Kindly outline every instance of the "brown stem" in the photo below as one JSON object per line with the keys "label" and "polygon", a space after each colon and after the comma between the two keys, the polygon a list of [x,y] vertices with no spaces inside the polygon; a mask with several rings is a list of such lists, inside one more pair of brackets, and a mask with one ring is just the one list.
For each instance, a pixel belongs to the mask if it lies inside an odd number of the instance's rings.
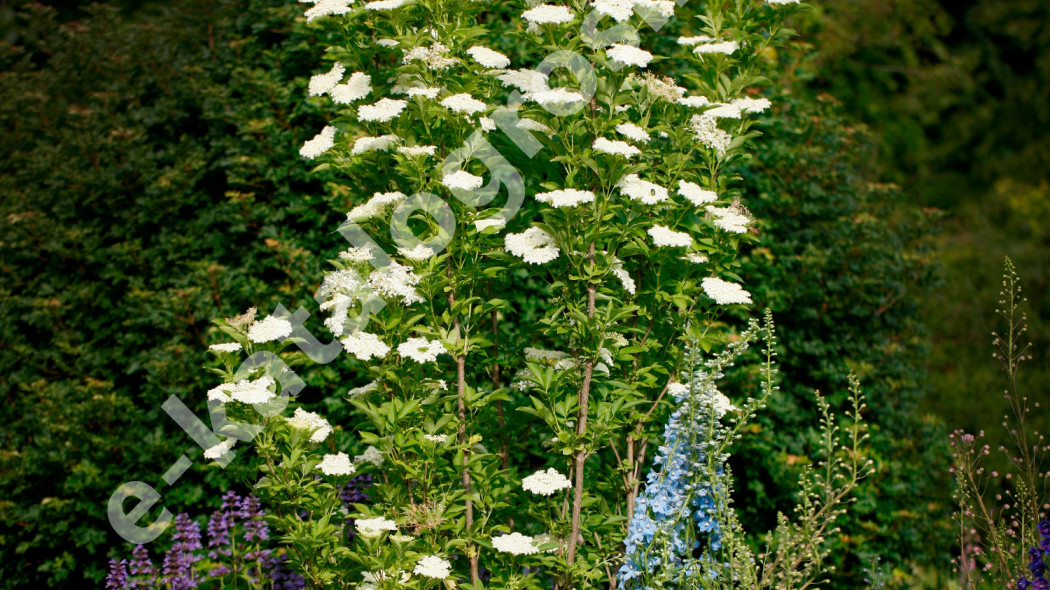
{"label": "brown stem", "polygon": [[[453,323],[462,353],[457,356],[457,385],[458,427],[458,442],[465,447],[467,443],[466,428],[466,413],[465,396],[466,392],[465,369],[465,356],[466,346],[458,318],[455,318]],[[462,479],[463,486],[466,493],[465,502],[465,516],[468,535],[472,535],[472,529],[474,524],[471,479],[469,471],[469,464],[470,450],[465,448],[464,453]],[[477,586],[479,580],[478,551],[472,542],[466,550],[470,560],[471,576],[472,585]],[[448,298],[451,314],[455,299],[455,290],[449,290]],[[446,275],[451,277],[451,261],[446,260]]]}
{"label": "brown stem", "polygon": [[[467,441],[466,433],[465,378],[465,356],[460,354],[457,358],[458,407],[459,422],[458,431],[458,437],[460,445],[466,445]],[[466,526],[469,535],[474,523],[471,479],[468,466],[470,452],[465,448],[464,453],[464,462],[462,474],[462,481],[466,494],[465,510]],[[479,556],[473,546],[468,551],[470,558],[471,578],[473,586],[478,584],[479,570]]]}
{"label": "brown stem", "polygon": [[[576,454],[574,465],[575,469],[574,496],[572,511],[571,531],[566,556],[568,565],[572,565],[575,561],[578,539],[580,532],[580,522],[583,498],[584,466],[587,454],[586,447],[583,441],[586,431],[590,390],[594,366],[594,359],[589,359],[585,366],[583,383],[578,398],[578,412],[576,432],[582,447]],[[594,318],[596,290],[594,284],[588,284],[588,317]],[[595,250],[593,242],[589,246],[588,257],[593,268],[594,262]]]}
{"label": "brown stem", "polygon": [[[502,400],[497,400],[496,405],[498,425],[501,441],[500,455],[501,459],[501,468],[505,470],[509,468],[509,453],[506,433],[505,430],[505,420],[503,404]],[[493,366],[493,385],[495,389],[499,389],[501,385],[501,369],[498,359],[498,312],[494,309],[491,313],[492,322],[493,344],[493,356],[496,360]]]}

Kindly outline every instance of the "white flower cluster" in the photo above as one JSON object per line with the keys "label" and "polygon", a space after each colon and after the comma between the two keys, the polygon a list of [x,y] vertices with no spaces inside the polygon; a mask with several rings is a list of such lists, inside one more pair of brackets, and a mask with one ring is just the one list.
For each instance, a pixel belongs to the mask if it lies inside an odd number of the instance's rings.
{"label": "white flower cluster", "polygon": [[320,96],[327,93],[341,81],[346,69],[343,64],[336,62],[328,73],[311,76],[308,86],[308,92],[310,96]]}
{"label": "white flower cluster", "polygon": [[706,35],[701,35],[697,36],[682,36],[677,39],[677,44],[684,46],[692,46],[703,43],[714,41],[714,39]]}
{"label": "white flower cluster", "polygon": [[697,252],[690,252],[681,258],[694,264],[700,264],[705,263],[709,260],[707,256]]}
{"label": "white flower cluster", "polygon": [[262,320],[254,322],[249,329],[247,335],[249,340],[256,343],[264,343],[281,340],[291,335],[293,329],[292,324],[286,319],[272,316],[268,316]]}
{"label": "white flower cluster", "polygon": [[766,98],[755,99],[747,97],[731,100],[730,104],[740,109],[741,111],[751,113],[760,113],[770,108],[772,104],[770,100]]}
{"label": "white flower cluster", "polygon": [[692,237],[688,233],[675,231],[663,225],[657,224],[649,229],[648,233],[653,240],[654,245],[658,247],[690,247],[693,243]]}
{"label": "white flower cluster", "polygon": [[366,245],[361,247],[351,247],[345,251],[339,253],[338,257],[343,261],[355,264],[361,264],[369,261],[374,260],[375,256],[370,245]]}
{"label": "white flower cluster", "polygon": [[442,182],[448,189],[457,190],[471,191],[476,190],[483,185],[483,178],[472,174],[463,170],[458,170],[453,173],[444,175]]}
{"label": "white flower cluster", "polygon": [[486,229],[496,227],[504,227],[506,224],[506,220],[499,217],[495,217],[491,218],[487,218],[475,220],[474,223],[476,231],[480,233]]}
{"label": "white flower cluster", "polygon": [[516,533],[507,534],[491,538],[492,546],[499,552],[517,555],[529,555],[539,553],[532,537]]}
{"label": "white flower cluster", "polygon": [[236,352],[242,350],[241,344],[234,342],[231,343],[224,343],[214,344],[210,346],[209,345],[209,349],[219,352],[230,353]]}
{"label": "white flower cluster", "polygon": [[565,352],[561,351],[550,350],[531,347],[526,347],[524,350],[525,360],[535,362],[550,362],[559,361],[564,359],[568,359],[571,355]]}
{"label": "white flower cluster", "polygon": [[408,64],[414,61],[421,61],[428,69],[435,70],[443,70],[448,68],[456,63],[456,59],[446,56],[450,48],[439,42],[435,42],[429,48],[421,46],[413,48],[404,54],[402,64]]}
{"label": "white flower cluster", "polygon": [[693,52],[698,55],[711,54],[722,54],[729,55],[737,51],[740,47],[739,43],[735,41],[721,41],[712,40],[701,43],[694,48]]}
{"label": "white flower cluster", "polygon": [[317,296],[325,299],[319,309],[332,313],[330,317],[325,320],[326,327],[337,336],[342,334],[345,322],[349,315],[349,310],[356,300],[368,294],[365,283],[357,272],[351,269],[328,272],[318,291]]}
{"label": "white flower cluster", "polygon": [[347,220],[354,222],[364,221],[383,214],[392,206],[400,202],[406,198],[406,194],[396,191],[385,193],[376,193],[366,203],[357,206],[347,214]]}
{"label": "white flower cluster", "polygon": [[616,131],[627,138],[640,143],[648,143],[650,140],[650,135],[643,128],[631,123],[623,123],[616,126]]}
{"label": "white flower cluster", "polygon": [[420,364],[436,361],[439,355],[447,352],[446,348],[440,340],[435,340],[431,341],[421,337],[414,337],[408,339],[397,347],[398,353],[403,357],[408,358]]}
{"label": "white flower cluster", "polygon": [[618,189],[621,194],[628,197],[632,200],[638,201],[646,205],[651,205],[659,203],[669,198],[669,193],[667,189],[659,185],[642,179],[636,174],[632,173],[624,177],[617,185]]}
{"label": "white flower cluster", "polygon": [[706,294],[715,301],[718,305],[743,304],[752,304],[751,295],[739,285],[712,277],[702,279],[701,285]]}
{"label": "white flower cluster", "polygon": [[505,236],[504,243],[507,252],[522,259],[528,264],[545,264],[558,258],[560,251],[555,244],[553,237],[539,228],[533,227],[524,232],[517,234],[509,234]]}
{"label": "white flower cluster", "polygon": [[365,105],[358,108],[358,119],[363,122],[388,122],[400,115],[403,110],[407,107],[407,102],[403,100],[384,98],[371,105]]}
{"label": "white flower cluster", "polygon": [[293,429],[312,431],[310,442],[317,443],[323,442],[332,433],[332,427],[328,421],[316,413],[306,411],[301,408],[296,408],[293,416],[287,419],[288,425]]}
{"label": "white flower cluster", "polygon": [[535,199],[542,203],[548,204],[555,208],[573,207],[588,203],[594,202],[595,196],[594,192],[575,189],[563,189],[536,194]]}
{"label": "white flower cluster", "polygon": [[488,106],[483,102],[474,98],[470,94],[464,93],[449,96],[442,100],[440,104],[456,114],[464,114],[468,116],[485,111]]}
{"label": "white flower cluster", "polygon": [[525,94],[524,98],[531,100],[547,108],[560,105],[564,105],[586,101],[580,92],[572,89],[561,87],[535,92]]}
{"label": "white flower cluster", "polygon": [[398,252],[405,258],[414,262],[419,262],[427,260],[435,255],[435,250],[421,243],[410,249],[409,248],[399,247]]}
{"label": "white flower cluster", "polygon": [[208,392],[208,399],[224,403],[235,401],[252,405],[266,403],[275,397],[274,389],[276,384],[275,380],[268,375],[254,380],[242,380],[235,383],[227,383],[214,388]]}
{"label": "white flower cluster", "polygon": [[766,0],[767,3],[773,5],[779,5],[798,4],[801,0]]}
{"label": "white flower cluster", "polygon": [[348,14],[351,10],[350,6],[355,0],[319,0],[314,6],[304,13],[307,18],[307,22],[311,22],[316,19],[326,16]]}
{"label": "white flower cluster", "polygon": [[556,24],[563,24],[571,22],[574,20],[573,12],[566,7],[557,5],[545,4],[541,4],[522,13],[522,18],[533,25]]}
{"label": "white flower cluster", "polygon": [[636,294],[636,284],[634,280],[627,271],[623,268],[622,263],[619,259],[614,259],[614,263],[611,269],[612,274],[620,281],[623,287],[628,293],[632,295]]}
{"label": "white flower cluster", "polygon": [[400,7],[406,4],[408,0],[375,0],[364,5],[364,10],[377,11],[392,10]]}
{"label": "white flower cluster", "polygon": [[352,151],[352,155],[358,155],[374,151],[387,151],[395,144],[401,140],[399,136],[392,134],[375,137],[367,136],[356,139]]}
{"label": "white flower cluster", "polygon": [[750,218],[745,215],[741,214],[735,209],[731,207],[722,209],[709,206],[705,208],[714,218],[714,225],[728,232],[741,234],[747,232],[747,225],[751,222]]}
{"label": "white flower cluster", "polygon": [[398,529],[396,522],[382,517],[375,517],[367,519],[357,519],[355,522],[355,527],[360,534],[367,538],[374,538],[379,536],[384,532],[396,532]]}
{"label": "white flower cluster", "polygon": [[550,89],[548,83],[548,76],[539,71],[528,69],[523,69],[519,70],[509,70],[496,77],[506,87],[514,87],[526,94],[546,91]]}
{"label": "white flower cluster", "polygon": [[236,439],[229,438],[205,450],[203,456],[205,459],[214,460],[220,459],[228,455],[237,441]]}
{"label": "white flower cluster", "polygon": [[691,96],[679,98],[677,102],[682,105],[691,108],[700,108],[710,104],[710,100],[704,96]]}
{"label": "white flower cluster", "polygon": [[[668,102],[677,102],[685,95],[686,90],[680,86],[672,79],[668,77],[659,77],[648,73],[640,78],[640,81],[646,87],[647,91],[651,98]],[[634,78],[635,80],[639,80],[639,78]]]}
{"label": "white flower cluster", "polygon": [[362,361],[368,361],[374,358],[382,358],[390,351],[390,347],[381,341],[377,335],[365,332],[356,331],[345,338],[341,342],[346,351]]}
{"label": "white flower cluster", "polygon": [[309,159],[313,159],[330,150],[334,145],[334,139],[337,129],[330,125],[323,128],[321,132],[313,138],[304,143],[299,152],[301,156]]}
{"label": "white flower cluster", "polygon": [[330,94],[334,102],[338,104],[349,104],[361,99],[370,94],[372,90],[371,83],[371,77],[365,73],[355,72],[346,83],[336,85],[330,90]]}
{"label": "white flower cluster", "polygon": [[702,403],[709,408],[717,419],[721,419],[727,413],[737,409],[725,395],[715,390],[710,392],[705,392],[701,399]]}
{"label": "white flower cluster", "polygon": [[635,0],[595,0],[590,4],[595,10],[599,14],[613,18],[616,22],[622,22],[630,18],[634,11]]}
{"label": "white flower cluster", "polygon": [[415,157],[434,156],[438,146],[428,145],[423,146],[402,146],[397,148],[397,152],[411,158]]}
{"label": "white flower cluster", "polygon": [[522,489],[539,495],[550,496],[556,492],[571,487],[571,482],[554,468],[550,468],[545,471],[538,471],[522,480]]}
{"label": "white flower cluster", "polygon": [[347,396],[351,398],[356,398],[379,388],[378,382],[374,380],[362,386],[353,388],[347,391]]}
{"label": "white flower cluster", "polygon": [[398,86],[392,89],[392,92],[405,95],[411,97],[422,97],[430,99],[435,99],[444,89],[440,87],[429,87],[424,85],[414,84],[410,86]]}
{"label": "white flower cluster", "polygon": [[383,453],[373,446],[368,446],[363,454],[355,456],[354,461],[356,463],[361,463],[365,462],[370,463],[376,466],[381,466],[384,462]]}
{"label": "white flower cluster", "polygon": [[337,454],[326,454],[316,468],[320,470],[326,475],[333,476],[343,476],[353,474],[356,470],[346,453],[341,452]]}
{"label": "white flower cluster", "polygon": [[424,434],[423,438],[428,441],[435,444],[441,444],[445,443],[448,439],[448,434]]}
{"label": "white flower cluster", "polygon": [[678,188],[678,194],[687,199],[689,202],[698,207],[717,200],[718,197],[716,192],[704,189],[697,184],[688,181],[680,180]]}
{"label": "white flower cluster", "polygon": [[720,156],[724,156],[732,140],[732,138],[729,133],[719,128],[717,122],[716,118],[705,115],[694,115],[690,121],[690,125],[698,141],[705,146],[713,150]]}
{"label": "white flower cluster", "polygon": [[414,288],[422,278],[413,272],[412,268],[392,261],[389,265],[372,271],[368,278],[368,285],[380,295],[386,297],[399,297],[406,306],[425,301]]}
{"label": "white flower cluster", "polygon": [[444,579],[450,576],[451,570],[451,563],[439,557],[431,555],[428,555],[421,558],[417,563],[413,571],[415,574],[434,579]]}
{"label": "white flower cluster", "polygon": [[605,50],[607,57],[616,63],[626,66],[636,66],[642,68],[646,68],[654,56],[649,52],[634,46],[623,44],[614,44]]}
{"label": "white flower cluster", "polygon": [[508,67],[511,62],[509,58],[503,54],[483,46],[474,46],[467,50],[467,52],[475,62],[484,67],[502,69]]}
{"label": "white flower cluster", "polygon": [[623,141],[615,140],[610,140],[603,137],[595,140],[592,147],[597,152],[629,158],[639,155],[642,152],[636,147]]}

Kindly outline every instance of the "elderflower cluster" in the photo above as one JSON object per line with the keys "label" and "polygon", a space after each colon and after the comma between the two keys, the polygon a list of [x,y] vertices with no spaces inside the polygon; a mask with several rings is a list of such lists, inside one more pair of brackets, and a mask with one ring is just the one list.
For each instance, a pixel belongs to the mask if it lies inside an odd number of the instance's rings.
{"label": "elderflower cluster", "polygon": [[434,579],[444,579],[450,576],[451,572],[451,563],[437,556],[428,555],[421,558],[417,563],[413,571],[414,574]]}
{"label": "elderflower cluster", "polygon": [[402,61],[403,64],[408,64],[414,61],[422,62],[429,70],[443,70],[448,68],[456,63],[456,59],[447,56],[449,49],[447,46],[439,42],[435,42],[429,48],[420,46],[413,48],[404,54]]}
{"label": "elderflower cluster", "polygon": [[491,538],[493,548],[500,552],[516,555],[529,555],[539,553],[532,537],[516,533],[507,534]]}
{"label": "elderflower cluster", "polygon": [[384,98],[371,105],[366,105],[359,107],[357,115],[359,120],[363,122],[378,122],[382,123],[390,121],[401,114],[408,104],[405,100]]}
{"label": "elderflower cluster", "polygon": [[458,170],[452,173],[444,175],[442,182],[446,187],[452,190],[458,190],[471,191],[476,190],[483,185],[483,178],[472,174],[463,170]]}
{"label": "elderflower cluster", "polygon": [[407,196],[403,193],[395,191],[386,193],[375,193],[371,199],[365,203],[357,206],[347,214],[347,220],[353,222],[358,222],[367,220],[382,215],[392,206],[403,201]]}
{"label": "elderflower cluster", "polygon": [[659,203],[669,198],[669,194],[667,189],[659,185],[642,179],[633,173],[626,176],[619,182],[617,186],[621,194],[630,198],[631,200],[638,201],[646,205],[651,205]]}
{"label": "elderflower cluster", "polygon": [[467,50],[467,52],[475,62],[484,67],[500,69],[508,67],[511,62],[509,58],[503,54],[483,46],[474,46]]}
{"label": "elderflower cluster", "polygon": [[313,138],[304,143],[299,152],[302,157],[309,159],[314,159],[331,149],[334,145],[334,139],[337,129],[330,125],[323,128],[321,132]]}
{"label": "elderflower cluster", "polygon": [[716,118],[705,115],[694,115],[690,121],[690,125],[698,141],[703,145],[715,151],[720,157],[724,156],[730,145],[732,138],[729,133],[719,128],[717,124]]}
{"label": "elderflower cluster", "polygon": [[652,239],[655,246],[660,247],[690,247],[693,243],[692,237],[687,233],[674,231],[666,226],[657,224],[649,229],[648,233]]}
{"label": "elderflower cluster", "polygon": [[311,432],[310,442],[317,443],[323,442],[332,433],[332,427],[328,421],[316,413],[306,411],[301,408],[296,408],[293,416],[287,419],[287,424],[292,428]]}
{"label": "elderflower cluster", "polygon": [[555,208],[573,207],[592,202],[596,199],[594,192],[575,189],[561,189],[542,193],[535,195],[536,200],[542,203],[548,204]]}
{"label": "elderflower cluster", "polygon": [[342,452],[336,454],[326,454],[316,468],[320,470],[326,475],[333,476],[344,476],[353,474],[356,470],[346,453]]}
{"label": "elderflower cluster", "polygon": [[557,24],[564,24],[574,21],[574,14],[569,8],[562,6],[547,4],[541,4],[522,13],[522,18],[534,25]]}
{"label": "elderflower cluster", "polygon": [[739,285],[713,277],[709,277],[702,280],[701,285],[705,293],[719,305],[744,304],[752,304],[751,295]]}
{"label": "elderflower cluster", "polygon": [[381,341],[377,335],[365,332],[354,331],[354,333],[344,338],[341,342],[346,351],[362,361],[368,361],[374,358],[382,358],[390,351],[390,347]]}
{"label": "elderflower cluster", "polygon": [[654,56],[649,52],[634,46],[622,44],[614,44],[606,49],[606,56],[615,63],[625,66],[636,66],[642,68],[646,68]]}
{"label": "elderflower cluster", "polygon": [[516,234],[509,234],[505,236],[504,243],[507,252],[522,259],[528,264],[544,264],[558,258],[560,251],[554,242],[554,238],[540,228],[532,227],[522,233]]}
{"label": "elderflower cluster", "polygon": [[425,301],[419,294],[415,288],[422,278],[414,272],[411,267],[392,261],[389,265],[372,271],[368,277],[368,285],[377,293],[382,296],[399,298],[406,305],[411,305],[415,303],[421,303]]}
{"label": "elderflower cluster", "polygon": [[403,357],[408,358],[420,364],[436,361],[439,355],[448,352],[440,340],[435,340],[431,341],[421,337],[414,337],[408,339],[397,347],[398,353]]}
{"label": "elderflower cluster", "polygon": [[650,142],[650,135],[642,128],[631,123],[625,123],[617,125],[616,130],[617,132],[631,140],[644,144]]}
{"label": "elderflower cluster", "polygon": [[217,401],[224,403],[235,401],[251,405],[267,403],[277,395],[273,392],[276,385],[275,380],[269,376],[264,376],[254,380],[245,379],[234,383],[226,383],[218,386],[209,391],[207,396],[209,400]]}
{"label": "elderflower cluster", "polygon": [[571,482],[554,468],[550,468],[545,471],[538,471],[522,480],[522,486],[523,490],[539,495],[550,496],[558,491],[572,487]]}
{"label": "elderflower cluster", "polygon": [[464,93],[449,96],[442,100],[440,104],[456,114],[464,114],[468,116],[482,112],[487,109],[487,105],[483,102],[474,98],[470,94]]}
{"label": "elderflower cluster", "polygon": [[716,192],[704,189],[697,184],[688,181],[680,180],[678,187],[678,194],[688,200],[689,202],[698,207],[717,200],[718,197]]}
{"label": "elderflower cluster", "polygon": [[255,343],[261,344],[273,341],[279,341],[291,335],[293,329],[292,325],[287,319],[270,316],[252,324],[247,333],[248,339]]}
{"label": "elderflower cluster", "polygon": [[320,96],[327,93],[341,81],[346,69],[343,64],[336,62],[328,73],[311,76],[308,86],[308,94],[311,96]]}
{"label": "elderflower cluster", "polygon": [[[331,312],[330,317],[325,320],[325,325],[333,334],[340,335],[344,332],[344,325],[349,316],[349,311],[352,305],[363,296],[369,295],[366,284],[355,270],[349,269],[327,273],[317,295],[325,300],[320,307],[321,311]],[[365,256],[359,249],[353,249],[356,256]],[[362,249],[366,253],[371,255],[370,250]]]}
{"label": "elderflower cluster", "polygon": [[629,158],[639,155],[641,152],[638,148],[625,142],[617,140],[610,140],[606,138],[599,138],[594,141],[592,148],[597,152]]}
{"label": "elderflower cluster", "polygon": [[709,205],[706,209],[714,218],[713,222],[715,226],[728,232],[741,234],[747,232],[747,226],[751,221],[749,217],[740,213],[735,208],[716,208]]}
{"label": "elderflower cluster", "polygon": [[379,536],[384,532],[396,532],[398,529],[396,522],[382,517],[375,517],[366,519],[357,519],[354,524],[358,532],[363,536],[367,538],[374,538]]}
{"label": "elderflower cluster", "polygon": [[336,85],[331,89],[329,93],[336,104],[350,104],[365,97],[372,92],[371,79],[369,75],[358,72],[354,72],[346,83]]}
{"label": "elderflower cluster", "polygon": [[356,140],[351,151],[352,155],[358,155],[374,151],[387,151],[395,144],[401,140],[399,136],[392,134],[375,137],[361,137]]}

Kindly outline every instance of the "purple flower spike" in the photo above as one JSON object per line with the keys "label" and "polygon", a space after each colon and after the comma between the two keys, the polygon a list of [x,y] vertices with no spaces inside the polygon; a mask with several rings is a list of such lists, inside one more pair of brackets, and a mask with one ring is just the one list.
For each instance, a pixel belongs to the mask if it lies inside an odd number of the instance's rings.
{"label": "purple flower spike", "polygon": [[269,538],[268,533],[268,526],[263,519],[263,512],[258,499],[254,495],[249,495],[241,502],[241,510],[246,516],[244,539],[249,542],[266,540]]}
{"label": "purple flower spike", "polygon": [[126,590],[128,587],[128,583],[127,560],[121,560],[119,561],[111,559],[109,572],[106,578],[106,584],[105,588],[108,590]]}

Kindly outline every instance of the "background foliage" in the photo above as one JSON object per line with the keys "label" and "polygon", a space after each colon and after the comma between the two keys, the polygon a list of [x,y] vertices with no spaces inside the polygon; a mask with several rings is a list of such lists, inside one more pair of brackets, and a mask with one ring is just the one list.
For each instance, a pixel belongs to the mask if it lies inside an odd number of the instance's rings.
{"label": "background foliage", "polygon": [[[306,76],[317,69],[308,36],[292,24],[300,8],[291,2],[178,0],[161,6],[119,2],[83,8],[70,4],[0,5],[0,270],[0,402],[0,579],[3,587],[76,587],[102,579],[107,554],[125,554],[105,519],[105,501],[116,486],[132,478],[154,483],[178,454],[201,455],[159,406],[172,393],[202,411],[205,373],[200,368],[210,320],[256,306],[317,307],[310,300],[326,256],[310,249],[341,246],[334,229],[346,204],[307,174],[295,151],[321,121],[303,99]],[[843,585],[857,587],[866,554],[879,554],[902,582],[918,567],[948,577],[947,461],[939,422],[974,429],[1002,410],[994,366],[987,351],[1000,255],[1009,253],[1023,270],[1029,293],[1046,293],[1050,208],[1046,135],[1050,121],[1050,61],[1047,5],[1036,1],[850,0],[819,5],[797,26],[812,51],[778,57],[773,112],[755,158],[743,170],[749,195],[745,204],[765,226],[743,272],[758,301],[778,314],[785,387],[734,464],[746,524],[768,528],[792,475],[785,465],[804,462],[801,447],[816,410],[800,395],[812,389],[842,392],[847,364],[863,375],[875,428],[873,443],[879,467],[840,538]],[[197,467],[163,494],[173,512],[208,513],[235,475]],[[311,399],[337,407],[349,377],[327,367],[309,373]],[[1045,339],[1050,310],[1045,298],[1032,297],[1033,340]],[[1048,378],[1034,363],[1025,377],[1034,385]]]}

